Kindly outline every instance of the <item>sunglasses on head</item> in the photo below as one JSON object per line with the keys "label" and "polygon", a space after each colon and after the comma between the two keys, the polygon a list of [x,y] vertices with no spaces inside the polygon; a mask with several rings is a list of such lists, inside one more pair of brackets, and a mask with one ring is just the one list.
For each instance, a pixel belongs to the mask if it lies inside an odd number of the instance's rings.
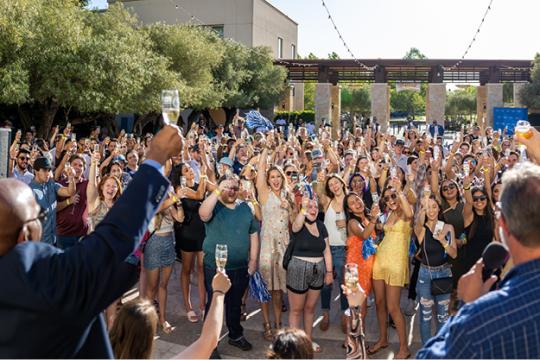
{"label": "sunglasses on head", "polygon": [[385,203],[389,202],[391,200],[395,200],[397,197],[398,196],[394,193],[392,193],[392,194],[384,196],[383,199]]}
{"label": "sunglasses on head", "polygon": [[442,191],[444,192],[455,189],[457,188],[455,184],[451,183],[447,185],[442,187]]}
{"label": "sunglasses on head", "polygon": [[486,197],[488,196],[482,195],[478,196],[473,196],[473,202],[484,201],[488,198]]}

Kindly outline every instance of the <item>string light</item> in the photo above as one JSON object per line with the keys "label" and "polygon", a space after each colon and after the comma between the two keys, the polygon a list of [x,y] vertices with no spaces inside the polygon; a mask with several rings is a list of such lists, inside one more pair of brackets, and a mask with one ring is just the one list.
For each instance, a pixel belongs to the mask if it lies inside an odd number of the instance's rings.
{"label": "string light", "polygon": [[373,66],[371,67],[366,65],[359,60],[355,57],[352,51],[344,39],[333,18],[327,6],[326,5],[324,0],[320,0],[322,1],[322,5],[326,11],[328,18],[331,22],[335,30],[343,44],[343,45],[356,64],[365,69],[370,71],[374,71],[375,70],[377,66]]}
{"label": "string light", "polygon": [[472,39],[468,45],[464,53],[461,57],[461,60],[460,60],[453,65],[449,67],[443,67],[444,70],[453,70],[460,66],[472,47],[473,43],[477,40],[477,36],[480,32],[482,25],[483,25],[488,14],[491,9],[492,4],[494,0],[490,0],[490,1],[487,8],[484,13],[480,23],[475,33],[474,34]]}

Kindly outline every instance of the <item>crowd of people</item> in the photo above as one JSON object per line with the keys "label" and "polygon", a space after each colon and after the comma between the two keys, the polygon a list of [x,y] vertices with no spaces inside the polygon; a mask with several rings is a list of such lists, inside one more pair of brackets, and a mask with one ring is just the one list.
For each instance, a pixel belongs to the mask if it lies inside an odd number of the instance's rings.
{"label": "crowd of people", "polygon": [[[276,338],[305,337],[311,346],[306,357],[322,350],[311,334],[318,301],[322,312],[321,331],[329,330],[333,287],[338,287],[344,345],[348,358],[362,358],[388,347],[388,325],[393,324],[400,340],[395,358],[410,358],[405,316],[418,312],[422,345],[427,343],[458,309],[458,280],[476,265],[488,243],[501,241],[496,219],[502,188],[503,174],[525,161],[539,162],[538,131],[531,129],[532,137],[520,139],[499,130],[471,126],[443,138],[440,124],[426,131],[410,126],[393,135],[374,127],[352,127],[339,132],[327,125],[316,128],[299,124],[273,129],[249,129],[240,117],[226,131],[222,125],[210,130],[194,124],[185,134],[181,152],[164,162],[164,173],[171,183],[137,250],[124,260],[131,266],[140,266],[139,291],[147,302],[123,307],[118,296],[104,311],[117,357],[150,356],[148,352],[130,352],[117,341],[125,332],[126,313],[146,312],[166,335],[176,328],[167,321],[167,288],[175,260],[181,261],[181,288],[186,317],[192,323],[208,318],[216,301],[223,301],[230,344],[248,352],[253,347],[243,334],[249,278],[259,271],[272,298],[262,303],[262,335],[277,349]],[[141,137],[121,131],[117,137],[102,137],[98,127],[81,137],[69,123],[61,130],[56,126],[50,139],[36,138],[34,133],[17,131],[10,149],[10,174],[30,186],[40,210],[41,240],[68,252],[99,226],[138,173],[154,141],[152,133]],[[368,309],[366,297],[374,299],[379,339],[368,347],[364,346],[364,321]],[[362,299],[351,304],[351,287],[346,287],[349,267],[356,268]],[[224,299],[217,300],[214,279],[222,266],[229,283],[221,292]],[[198,304],[191,303],[191,276],[197,277]],[[220,245],[227,245],[226,264],[216,264]],[[401,294],[406,287],[410,304],[403,310],[400,305]],[[283,310],[288,310],[288,329],[284,329]],[[511,262],[498,274],[502,277],[512,266]],[[156,326],[149,325],[148,332],[156,332]]]}

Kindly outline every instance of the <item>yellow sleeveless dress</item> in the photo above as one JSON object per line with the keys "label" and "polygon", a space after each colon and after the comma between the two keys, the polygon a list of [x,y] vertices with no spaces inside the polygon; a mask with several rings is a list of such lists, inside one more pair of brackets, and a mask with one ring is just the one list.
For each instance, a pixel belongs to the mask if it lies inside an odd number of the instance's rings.
{"label": "yellow sleeveless dress", "polygon": [[373,267],[373,280],[383,280],[387,285],[394,286],[398,286],[402,287],[409,282],[409,276],[408,255],[412,229],[410,222],[399,219],[394,225],[384,225],[384,237],[378,248]]}

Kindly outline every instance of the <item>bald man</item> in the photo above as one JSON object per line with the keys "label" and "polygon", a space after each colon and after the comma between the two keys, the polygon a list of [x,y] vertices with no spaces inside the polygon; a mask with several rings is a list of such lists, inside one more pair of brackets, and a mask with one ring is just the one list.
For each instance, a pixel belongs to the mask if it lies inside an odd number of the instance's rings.
{"label": "bald man", "polygon": [[162,174],[162,165],[173,155],[180,153],[182,142],[179,128],[167,125],[156,137],[149,149],[147,159],[141,166],[129,187],[117,201],[95,231],[66,252],[39,241],[42,233],[40,209],[29,186],[15,179],[0,179],[0,358],[112,358],[113,354],[101,312],[136,283],[136,267],[123,261],[136,247],[166,193],[170,183]]}

